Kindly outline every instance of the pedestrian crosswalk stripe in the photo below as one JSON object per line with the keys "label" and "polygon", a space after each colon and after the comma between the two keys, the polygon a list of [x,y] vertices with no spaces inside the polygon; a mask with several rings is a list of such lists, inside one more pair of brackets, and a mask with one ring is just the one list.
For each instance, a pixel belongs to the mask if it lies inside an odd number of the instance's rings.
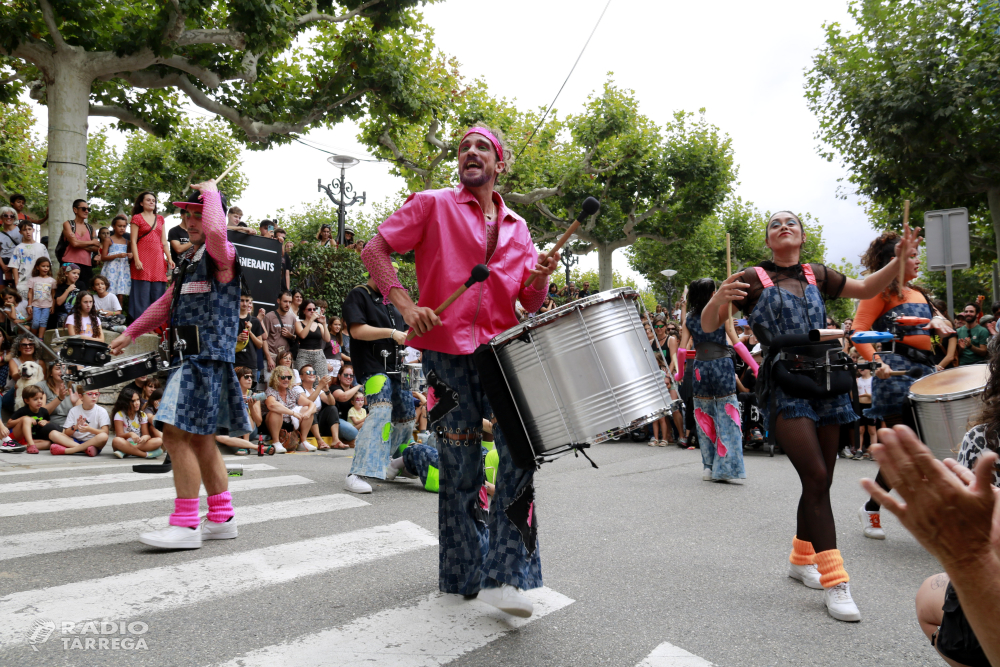
{"label": "pedestrian crosswalk stripe", "polygon": [[511,616],[477,600],[466,601],[461,596],[434,592],[415,604],[379,612],[353,621],[341,627],[304,636],[286,643],[257,650],[226,663],[224,667],[272,667],[282,665],[301,667],[332,665],[339,667],[366,667],[377,663],[381,667],[428,667],[447,664],[464,654],[482,647],[507,633],[572,604],[573,600],[547,587],[523,592],[534,604],[534,613],[530,618],[522,619]]}
{"label": "pedestrian crosswalk stripe", "polygon": [[[0,494],[11,493],[21,493],[34,491],[58,489],[116,483],[144,482],[163,478],[159,475],[130,472],[124,472],[100,475],[94,475],[5,483],[0,485]],[[243,466],[243,471],[254,471],[275,470],[274,465],[262,464],[251,464]]]}
{"label": "pedestrian crosswalk stripe", "polygon": [[640,663],[635,667],[712,667],[713,663],[707,661],[665,641],[658,646]]}
{"label": "pedestrian crosswalk stripe", "polygon": [[[139,503],[174,499],[176,495],[171,476],[158,475],[158,477],[171,485],[167,487],[149,490],[90,495],[13,503],[0,503],[0,518],[69,511],[66,509],[85,507],[89,510],[100,507],[119,506],[124,507]],[[229,480],[229,492],[234,492],[273,488],[313,483],[313,480],[297,475],[283,476],[244,480]],[[201,495],[205,493],[202,488]]]}
{"label": "pedestrian crosswalk stripe", "polygon": [[[0,560],[7,560],[135,541],[141,532],[167,527],[169,517],[165,516],[97,525],[85,526],[3,536],[0,548]],[[248,506],[236,506],[237,518],[240,528],[247,525],[278,519],[288,519],[360,507],[370,505],[357,497],[345,494],[324,495]]]}
{"label": "pedestrian crosswalk stripe", "polygon": [[[263,588],[436,545],[438,539],[427,530],[407,520],[395,523],[236,553],[167,565],[41,589],[23,591],[0,597],[0,647],[23,643],[35,619],[53,619],[60,623],[107,619],[130,619],[220,598],[255,592]],[[172,562],[170,554],[164,553],[164,563]]]}
{"label": "pedestrian crosswalk stripe", "polygon": [[[13,475],[22,475],[77,470],[100,469],[113,469],[126,466],[130,467],[138,463],[143,463],[143,459],[133,458],[122,461],[114,459],[98,464],[60,465],[38,465],[38,467],[8,470],[0,468],[0,478]],[[231,461],[247,461],[247,456],[224,456],[222,460]],[[153,465],[160,464],[163,460],[156,460]]]}

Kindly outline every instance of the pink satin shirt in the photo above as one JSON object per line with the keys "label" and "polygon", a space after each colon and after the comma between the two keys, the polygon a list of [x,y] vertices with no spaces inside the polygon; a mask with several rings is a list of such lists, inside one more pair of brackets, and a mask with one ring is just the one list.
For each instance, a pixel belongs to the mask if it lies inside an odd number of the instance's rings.
{"label": "pink satin shirt", "polygon": [[441,314],[442,326],[436,327],[423,336],[412,338],[412,347],[459,355],[471,354],[477,347],[518,323],[515,308],[515,300],[534,301],[547,290],[548,280],[539,279],[531,289],[522,287],[539,259],[524,218],[507,209],[499,194],[494,193],[500,227],[496,248],[487,264],[486,220],[478,200],[460,184],[457,188],[431,190],[410,194],[404,205],[379,226],[379,233],[397,254],[415,250],[418,283],[420,294],[418,305],[435,308],[468,279],[475,264],[486,263],[492,273],[484,283],[475,284]]}

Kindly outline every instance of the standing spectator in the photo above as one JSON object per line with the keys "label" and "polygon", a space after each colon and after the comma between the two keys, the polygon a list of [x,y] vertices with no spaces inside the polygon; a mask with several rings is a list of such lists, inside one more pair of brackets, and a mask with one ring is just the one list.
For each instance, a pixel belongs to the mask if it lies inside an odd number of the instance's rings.
{"label": "standing spectator", "polygon": [[227,230],[231,230],[250,235],[255,235],[255,232],[244,222],[242,220],[244,214],[241,208],[234,206],[229,209],[227,216]]}
{"label": "standing spectator", "polygon": [[2,221],[2,229],[0,229],[0,267],[3,271],[3,276],[6,283],[12,283],[12,276],[9,264],[15,248],[21,241],[21,235],[18,229],[17,213],[12,207],[0,207],[0,221]]}
{"label": "standing spectator", "polygon": [[[53,304],[53,295],[57,280],[51,275],[51,264],[47,256],[38,259],[26,283],[27,298],[29,302],[29,311],[32,317],[31,331],[40,338],[44,337]],[[25,223],[29,226],[25,233],[32,234],[31,223]]]}
{"label": "standing spectator", "polygon": [[329,327],[331,336],[330,345],[331,354],[327,357],[329,361],[329,371],[332,375],[337,376],[342,365],[350,362],[347,353],[347,337],[343,330],[343,320],[338,316],[332,316],[329,321]]}
{"label": "standing spectator", "polygon": [[[935,365],[936,370],[940,371],[957,365],[958,355],[958,341],[957,332],[943,337],[935,331],[931,331],[932,353],[934,357]],[[943,300],[935,300],[931,303],[938,312],[943,313],[947,313],[947,306]],[[954,323],[948,320],[948,324],[954,328]]]}
{"label": "standing spectator", "polygon": [[62,228],[62,237],[66,245],[65,249],[60,259],[61,263],[74,263],[79,267],[81,284],[88,287],[92,277],[93,253],[101,251],[100,243],[93,228],[88,221],[90,206],[86,200],[78,199],[73,202],[74,220],[64,221]]}
{"label": "standing spectator", "polygon": [[[864,450],[863,444],[866,430],[869,436],[869,446],[877,444],[877,425],[875,420],[865,416],[860,411],[859,416],[859,439],[857,452],[852,458],[860,458],[871,459],[870,453]],[[858,390],[860,407],[863,410],[871,407],[873,378],[869,369],[866,368],[860,371],[860,377],[856,379]]]}
{"label": "standing spectator", "polygon": [[[164,218],[157,214],[157,201],[154,193],[146,191],[141,193],[136,199],[133,207],[130,225],[130,249],[132,253],[131,280],[132,282],[128,306],[130,315],[133,320],[137,318],[165,293],[167,278],[167,259],[170,255],[170,246],[167,240]],[[172,270],[174,265],[171,258],[168,266]]]}
{"label": "standing spectator", "polygon": [[263,325],[252,313],[253,301],[252,296],[248,294],[241,294],[240,301],[239,324],[239,334],[237,338],[235,361],[236,366],[247,369],[253,376],[253,382],[255,385],[259,377],[258,358],[257,351],[264,346],[266,335]]}
{"label": "standing spectator", "polygon": [[265,353],[268,370],[274,370],[276,363],[276,358],[281,349],[292,351],[294,342],[296,314],[292,310],[292,293],[283,290],[279,296],[276,310],[268,312],[264,317],[264,328],[266,335],[266,344]]}
{"label": "standing spectator", "polygon": [[270,220],[266,219],[260,223],[260,236],[264,238],[274,238],[274,233],[276,226],[274,222]]}
{"label": "standing spectator", "polygon": [[290,279],[293,268],[291,254],[294,245],[291,241],[286,241],[284,230],[277,230],[278,237],[282,244],[281,267],[281,289],[291,289],[290,284]]}
{"label": "standing spectator", "polygon": [[118,214],[112,222],[112,232],[102,245],[102,274],[108,279],[108,290],[118,298],[120,304],[131,292],[130,260],[134,257],[128,249],[129,241],[127,237],[128,222],[125,214]]}
{"label": "standing spectator", "polygon": [[[582,285],[582,289],[579,291],[578,298],[585,298],[591,294],[589,281],[584,281]],[[664,307],[662,312],[666,313],[666,309]]]}
{"label": "standing spectator", "polygon": [[185,209],[181,209],[180,214],[181,221],[179,225],[171,229],[168,233],[168,240],[170,247],[170,255],[175,265],[179,263],[179,255],[191,248],[193,244],[190,241],[187,224],[189,219],[193,217],[199,220],[201,219],[201,211],[192,211]]}
{"label": "standing spectator", "polygon": [[313,300],[306,300],[299,311],[299,318],[294,320],[295,335],[299,338],[299,348],[295,362],[295,368],[300,371],[306,364],[313,367],[320,381],[329,374],[323,349],[331,339],[325,316]]}
{"label": "standing spectator", "polygon": [[328,224],[322,224],[316,235],[316,238],[320,246],[332,246],[336,247],[336,242],[332,235],[332,227]]}
{"label": "standing spectator", "polygon": [[41,237],[41,224],[45,223],[49,218],[48,209],[42,218],[35,218],[25,211],[26,203],[26,199],[24,195],[19,193],[15,193],[10,198],[10,204],[15,210],[19,221],[27,220],[38,226],[35,231],[43,244],[47,245],[47,237]]}
{"label": "standing spectator", "polygon": [[300,310],[302,306],[304,300],[304,296],[302,292],[297,289],[291,290],[292,298],[292,308],[293,312],[297,314]]}
{"label": "standing spectator", "polygon": [[48,259],[47,249],[40,243],[34,242],[33,237],[35,230],[33,222],[28,221],[23,221],[19,223],[22,240],[15,248],[8,264],[11,271],[11,278],[22,298],[28,298],[28,281],[31,276],[37,260],[44,257]]}
{"label": "standing spectator", "polygon": [[959,365],[967,365],[981,363],[986,361],[989,332],[977,323],[979,316],[979,306],[974,302],[969,302],[956,319],[966,322],[957,330],[958,346],[960,348]]}

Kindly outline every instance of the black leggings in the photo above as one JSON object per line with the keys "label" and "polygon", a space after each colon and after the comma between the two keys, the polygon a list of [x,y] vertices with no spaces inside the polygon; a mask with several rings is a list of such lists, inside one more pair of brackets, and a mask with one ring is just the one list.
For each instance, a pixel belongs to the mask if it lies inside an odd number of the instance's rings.
{"label": "black leggings", "polygon": [[[903,424],[916,431],[916,426],[913,417],[913,413],[908,399],[904,405],[904,410],[902,414],[886,416],[884,420],[888,428],[892,428],[896,425]],[[879,468],[875,481],[887,494],[892,489]],[[868,501],[865,505],[865,510],[875,512],[880,511],[880,504],[870,497]]]}
{"label": "black leggings", "polygon": [[339,422],[340,418],[338,410],[335,406],[324,404],[319,412],[316,422],[319,427],[320,435],[324,437],[332,437],[332,426],[339,426]]}
{"label": "black leggings", "polygon": [[797,538],[812,543],[816,553],[836,549],[836,533],[829,492],[832,482],[840,437],[840,424],[835,423],[817,427],[815,422],[807,417],[787,419],[779,415],[775,425],[775,438],[793,465],[800,479],[802,490],[797,511]]}

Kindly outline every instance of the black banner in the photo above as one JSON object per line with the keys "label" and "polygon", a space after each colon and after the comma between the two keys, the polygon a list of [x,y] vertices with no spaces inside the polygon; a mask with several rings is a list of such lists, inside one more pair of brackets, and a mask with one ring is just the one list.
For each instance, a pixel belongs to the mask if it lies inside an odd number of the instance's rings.
{"label": "black banner", "polygon": [[257,308],[274,309],[281,287],[281,245],[280,241],[228,230],[227,234],[229,241],[236,246],[242,271],[253,296],[255,307],[254,312]]}

